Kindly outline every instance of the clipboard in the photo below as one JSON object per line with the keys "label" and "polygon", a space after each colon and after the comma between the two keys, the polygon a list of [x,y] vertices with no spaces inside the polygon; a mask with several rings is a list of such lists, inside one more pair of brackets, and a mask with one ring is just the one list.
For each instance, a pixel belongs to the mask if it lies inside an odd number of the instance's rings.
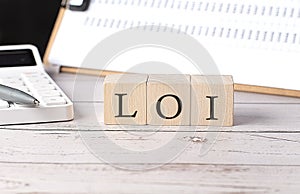
{"label": "clipboard", "polygon": [[[273,53],[287,52],[286,59],[287,57],[287,62],[282,61],[282,75],[275,77],[277,80],[276,84],[272,84],[272,79],[274,80],[274,76],[272,77],[272,68],[267,70],[263,70],[267,81],[269,76],[271,81],[269,84],[258,84],[254,81],[240,82],[239,80],[234,80],[239,83],[234,84],[235,91],[249,92],[296,97],[300,97],[300,87],[294,86],[290,88],[288,84],[292,83],[292,81],[288,81],[287,86],[289,87],[282,86],[278,81],[287,82],[285,78],[292,76],[295,83],[300,82],[300,78],[293,73],[296,71],[295,63],[300,62],[300,60],[295,57],[298,51],[300,51],[300,33],[291,31],[289,34],[283,30],[279,32],[268,32],[267,29],[258,31],[252,30],[253,39],[257,38],[262,42],[268,42],[262,38],[268,39],[272,36],[275,42],[275,38],[279,39],[281,35],[281,40],[278,40],[278,44],[284,43],[284,41],[289,42],[285,44],[286,50],[282,49],[277,50]],[[249,9],[258,15],[264,12],[270,14],[271,7],[273,6],[273,9],[277,8],[277,14],[285,19],[284,14],[292,18],[292,12],[296,13],[298,8],[300,14],[300,5],[295,6],[292,1],[283,7],[270,5],[254,5],[250,8],[248,4],[241,5],[237,4],[232,4],[230,8],[228,1],[219,1],[224,3],[216,5],[217,4],[208,1],[206,2],[202,2],[202,11],[205,12],[205,9],[220,9],[221,5],[233,13],[235,9],[240,11]],[[78,0],[82,3],[73,5],[69,3],[73,1],[63,1],[47,47],[44,57],[44,63],[47,65],[54,65],[50,60],[49,62],[49,57],[54,48],[53,46],[57,40],[57,35],[60,31],[66,12],[84,12],[89,11],[90,7],[102,1]],[[54,64],[60,66],[60,72],[77,73],[99,76],[105,76],[114,73],[122,73],[114,70],[110,71],[104,71],[100,69],[83,69],[70,65],[66,66],[63,64]],[[300,26],[300,17],[296,14],[294,20],[293,18],[295,28]],[[131,0],[132,4],[138,4],[138,2],[149,2],[149,0]],[[185,4],[186,7],[192,7],[192,2],[188,0],[183,2],[190,2]],[[114,2],[116,0],[107,0],[101,2],[108,4]],[[246,30],[242,31],[242,28],[237,34],[241,36],[244,32],[246,38]],[[168,2],[168,0],[161,0],[160,3]],[[287,66],[291,61],[294,65]],[[296,44],[287,44],[293,41]],[[288,51],[290,48],[295,49],[292,51]],[[253,75],[253,80],[255,80],[256,75]],[[276,14],[276,10],[271,13],[274,14]],[[232,31],[237,31],[238,29],[232,29]],[[259,48],[257,49],[260,51],[263,49]],[[284,56],[278,59],[284,59]],[[123,0],[119,0],[122,4]],[[241,74],[245,74],[245,72],[241,72]],[[250,32],[249,30],[248,35],[249,37]],[[278,56],[272,55],[276,58]],[[235,79],[235,75],[233,73],[234,79]],[[233,36],[234,32],[230,35]],[[156,2],[155,0],[150,2]],[[159,5],[157,1],[157,7]],[[198,7],[195,4],[194,7]],[[213,28],[206,31],[212,30]],[[172,2],[176,2],[176,0]]]}

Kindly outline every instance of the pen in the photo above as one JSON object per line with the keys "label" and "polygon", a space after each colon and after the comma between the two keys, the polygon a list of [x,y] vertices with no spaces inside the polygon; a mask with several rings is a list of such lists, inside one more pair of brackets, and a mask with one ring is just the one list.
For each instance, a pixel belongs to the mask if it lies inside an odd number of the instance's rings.
{"label": "pen", "polygon": [[0,99],[5,100],[5,101],[14,103],[18,104],[31,105],[38,105],[39,103],[39,101],[37,99],[30,95],[22,91],[15,88],[14,88],[0,84]]}

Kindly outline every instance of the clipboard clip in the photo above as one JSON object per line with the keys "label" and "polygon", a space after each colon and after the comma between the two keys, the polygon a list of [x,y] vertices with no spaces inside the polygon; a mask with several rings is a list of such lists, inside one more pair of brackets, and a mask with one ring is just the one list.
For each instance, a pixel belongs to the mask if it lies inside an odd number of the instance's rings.
{"label": "clipboard clip", "polygon": [[62,0],[61,5],[63,7],[65,7],[70,10],[75,11],[86,11],[88,8],[91,1],[92,0]]}

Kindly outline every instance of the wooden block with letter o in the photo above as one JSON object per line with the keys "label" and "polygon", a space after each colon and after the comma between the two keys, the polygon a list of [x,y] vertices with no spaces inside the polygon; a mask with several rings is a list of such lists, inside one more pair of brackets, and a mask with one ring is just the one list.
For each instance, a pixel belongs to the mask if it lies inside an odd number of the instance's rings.
{"label": "wooden block with letter o", "polygon": [[203,125],[226,126],[233,126],[233,93],[234,95],[233,86],[233,81],[232,76],[206,76],[196,75],[191,77],[191,125]]}
{"label": "wooden block with letter o", "polygon": [[149,75],[147,86],[147,124],[154,125],[190,125],[190,75]]}
{"label": "wooden block with letter o", "polygon": [[116,75],[109,75],[105,77],[104,84],[104,124],[121,124],[142,125],[146,125],[146,98],[147,90],[146,86],[148,75],[134,74],[120,74]]}

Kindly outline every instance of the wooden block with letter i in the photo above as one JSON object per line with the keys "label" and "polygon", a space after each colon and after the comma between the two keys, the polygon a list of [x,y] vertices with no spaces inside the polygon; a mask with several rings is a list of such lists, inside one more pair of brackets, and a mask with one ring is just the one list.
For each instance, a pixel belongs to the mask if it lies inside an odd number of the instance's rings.
{"label": "wooden block with letter i", "polygon": [[233,93],[234,95],[233,86],[233,81],[232,76],[210,76],[192,75],[191,78],[191,125],[202,125],[225,126],[233,126]]}
{"label": "wooden block with letter i", "polygon": [[117,124],[121,125],[125,124],[138,125],[146,125],[146,104],[147,82],[148,76],[140,74],[117,74],[105,76],[104,84],[104,124]]}
{"label": "wooden block with letter i", "polygon": [[147,124],[154,125],[190,125],[190,75],[149,75],[147,86]]}

